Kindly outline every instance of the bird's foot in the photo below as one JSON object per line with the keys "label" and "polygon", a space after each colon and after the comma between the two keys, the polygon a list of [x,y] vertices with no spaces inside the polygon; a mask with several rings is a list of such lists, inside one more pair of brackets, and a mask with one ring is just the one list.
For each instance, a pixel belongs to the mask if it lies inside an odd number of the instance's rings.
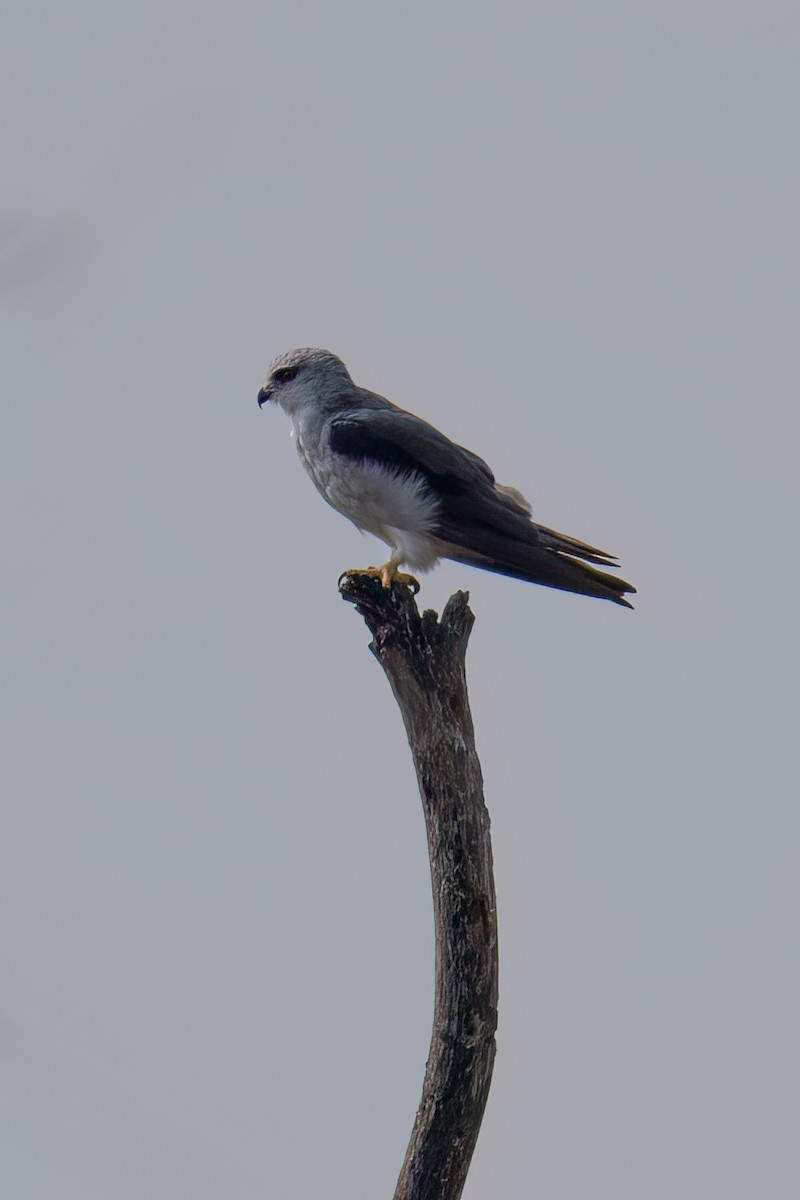
{"label": "bird's foot", "polygon": [[379,579],[383,587],[387,589],[396,584],[409,587],[415,596],[420,590],[420,584],[414,576],[398,571],[396,563],[390,561],[379,567],[351,568],[343,572],[339,581],[346,576],[371,576]]}

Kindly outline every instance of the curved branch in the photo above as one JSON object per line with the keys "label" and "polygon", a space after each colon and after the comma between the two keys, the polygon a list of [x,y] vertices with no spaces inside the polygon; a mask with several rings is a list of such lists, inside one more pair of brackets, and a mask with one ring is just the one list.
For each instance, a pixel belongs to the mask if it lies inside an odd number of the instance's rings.
{"label": "curved branch", "polygon": [[362,614],[373,638],[370,648],[385,671],[402,714],[414,762],[425,816],[432,880],[436,953],[435,1007],[432,1035],[421,1100],[393,1200],[457,1200],[461,1196],[488,1096],[495,1054],[498,983],[497,933],[489,816],[484,803],[482,779],[468,700],[464,659],[474,619],[466,593],[458,592],[447,602],[440,621],[430,609],[420,616],[412,595],[404,586],[385,589],[371,576],[345,575],[340,582],[341,595]]}

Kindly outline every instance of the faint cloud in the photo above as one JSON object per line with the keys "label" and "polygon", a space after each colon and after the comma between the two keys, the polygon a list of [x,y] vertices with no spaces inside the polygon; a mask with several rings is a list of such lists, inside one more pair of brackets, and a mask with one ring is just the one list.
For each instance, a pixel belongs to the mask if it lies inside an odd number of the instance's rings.
{"label": "faint cloud", "polygon": [[23,213],[0,213],[0,293],[5,294],[29,289],[52,279],[63,279],[68,273],[72,273],[89,252],[91,239],[82,222],[74,215],[38,215]]}
{"label": "faint cloud", "polygon": [[38,197],[18,195],[13,206],[0,213],[0,296],[40,295],[43,286],[70,288],[76,283],[78,271],[98,253],[102,255],[128,245],[156,222],[170,221],[193,197],[213,187],[225,168],[230,132],[238,120],[237,102],[230,92],[211,80],[193,75],[153,91],[110,131],[89,140],[80,155],[82,165],[77,186],[62,185],[60,194],[47,184],[56,205],[63,204],[62,210],[48,212],[42,188]]}

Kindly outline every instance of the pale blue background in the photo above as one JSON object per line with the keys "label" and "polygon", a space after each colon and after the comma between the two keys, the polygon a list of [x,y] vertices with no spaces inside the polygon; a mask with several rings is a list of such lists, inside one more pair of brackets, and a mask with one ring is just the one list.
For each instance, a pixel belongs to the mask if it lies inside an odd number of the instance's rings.
{"label": "pale blue background", "polygon": [[423,601],[438,608],[456,587],[469,588],[477,620],[467,665],[494,833],[501,939],[501,1005],[497,1073],[465,1198],[793,1200],[799,1193],[797,544],[800,15],[791,3],[437,3],[21,4],[6,5],[0,83],[4,126],[0,245],[2,283],[3,765],[0,1187],[9,1200],[246,1200],[262,1196],[364,1200],[391,1195],[418,1100],[430,1023],[434,956],[422,815],[398,715],[358,618],[336,595],[338,572],[381,553],[322,503],[299,469],[283,415],[255,407],[267,360],[292,345],[319,344],[342,354],[356,379],[435,422],[529,496],[541,521],[614,550],[641,592],[636,613],[448,565],[424,581]]}

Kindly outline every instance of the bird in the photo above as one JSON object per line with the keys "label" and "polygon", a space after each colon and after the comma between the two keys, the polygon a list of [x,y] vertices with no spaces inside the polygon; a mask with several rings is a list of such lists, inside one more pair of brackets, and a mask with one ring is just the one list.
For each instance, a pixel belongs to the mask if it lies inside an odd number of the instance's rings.
{"label": "bird", "polygon": [[616,568],[616,556],[534,522],[531,506],[518,489],[497,483],[489,465],[475,453],[455,443],[429,423],[382,396],[355,384],[341,358],[326,349],[303,347],[280,354],[272,362],[257,397],[259,408],[274,402],[290,417],[299,458],[324,500],[363,531],[375,535],[392,549],[388,560],[379,567],[352,568],[343,575],[372,575],[386,588],[401,584],[419,591],[416,577],[400,570],[401,565],[423,574],[443,558],[559,590],[605,599],[631,609],[625,595],[637,591],[631,584],[601,568]]}

